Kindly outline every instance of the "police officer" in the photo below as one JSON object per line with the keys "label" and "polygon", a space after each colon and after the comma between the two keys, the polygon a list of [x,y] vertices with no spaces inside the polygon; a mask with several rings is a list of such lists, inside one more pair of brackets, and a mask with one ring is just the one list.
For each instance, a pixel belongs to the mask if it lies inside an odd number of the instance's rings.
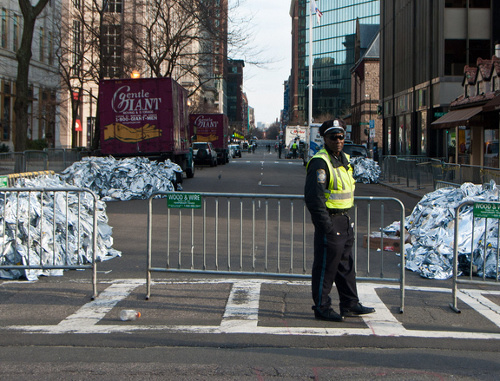
{"label": "police officer", "polygon": [[[342,151],[344,145],[345,131],[345,122],[340,119],[334,119],[323,123],[318,131],[324,139],[324,148],[311,158],[307,165],[307,172],[305,188],[305,200],[307,207],[310,212],[315,229],[314,240],[314,259],[312,271],[312,295],[314,303],[312,308],[317,319],[332,321],[343,321],[345,316],[355,316],[375,312],[374,308],[366,307],[360,304],[358,299],[352,249],[354,242],[354,234],[348,211],[354,205],[354,196],[355,182],[349,156]],[[331,306],[332,301],[329,295],[334,281],[338,292],[340,304],[340,315]]]}
{"label": "police officer", "polygon": [[292,155],[295,160],[297,157],[297,148],[298,148],[297,144],[297,140],[296,139],[293,141],[292,148]]}

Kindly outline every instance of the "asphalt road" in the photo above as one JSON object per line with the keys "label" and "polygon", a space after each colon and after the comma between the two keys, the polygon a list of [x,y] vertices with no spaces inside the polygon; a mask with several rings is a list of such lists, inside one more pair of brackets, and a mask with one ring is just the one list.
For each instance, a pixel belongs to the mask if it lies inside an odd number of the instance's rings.
{"label": "asphalt road", "polygon": [[[359,281],[361,301],[377,307],[377,313],[362,319],[354,318],[341,323],[328,323],[313,320],[308,279],[278,279],[205,274],[155,274],[151,299],[145,300],[146,257],[147,201],[107,202],[108,223],[113,227],[114,248],[122,252],[122,257],[98,264],[98,297],[91,302],[90,274],[86,271],[70,271],[59,277],[42,277],[37,282],[15,281],[0,281],[0,369],[4,380],[32,379],[111,380],[136,379],[208,380],[334,380],[362,380],[369,379],[400,380],[489,380],[498,378],[500,366],[500,295],[497,288],[478,287],[468,293],[461,304],[462,314],[455,314],[449,307],[451,282],[424,279],[410,272],[405,272],[407,286],[404,313],[399,314],[399,285],[384,282]],[[195,178],[184,180],[183,191],[274,194],[302,194],[305,170],[300,160],[279,160],[274,152],[269,153],[261,145],[254,154],[246,153],[224,166],[196,168]],[[358,184],[356,197],[396,197],[404,203],[406,216],[419,201],[418,197],[398,192],[379,184]],[[142,318],[132,322],[119,322],[118,312],[126,307],[141,310]],[[387,205],[387,225],[399,211]],[[396,253],[385,252],[388,263],[397,265]],[[373,209],[371,219],[380,219],[379,212]],[[358,218],[365,219],[365,208]]]}

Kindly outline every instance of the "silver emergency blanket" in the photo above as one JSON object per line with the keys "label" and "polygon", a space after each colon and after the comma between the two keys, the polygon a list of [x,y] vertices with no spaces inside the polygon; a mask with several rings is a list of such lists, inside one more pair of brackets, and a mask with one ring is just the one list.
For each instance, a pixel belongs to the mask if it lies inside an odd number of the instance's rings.
{"label": "silver emergency blanket", "polygon": [[370,183],[378,183],[381,171],[379,164],[372,159],[363,157],[359,157],[351,157],[350,162],[353,166],[353,176],[356,182],[361,183],[369,184]]}
{"label": "silver emergency blanket", "polygon": [[[169,160],[159,163],[143,157],[129,158],[119,160],[112,157],[88,157],[70,166],[62,172],[61,177],[69,184],[76,187],[81,187],[90,189],[100,196],[104,201],[117,200],[146,199],[156,192],[175,191],[172,182],[176,177],[176,172],[182,173],[181,167]],[[177,189],[180,190],[180,184]]]}
{"label": "silver emergency blanket", "polygon": [[[80,192],[80,207],[78,207],[78,192],[48,192],[4,192],[0,200],[0,265],[6,266],[13,265],[75,265],[92,263],[92,248],[94,199],[89,192]],[[112,229],[108,224],[108,218],[106,214],[106,204],[98,199],[96,213],[98,224],[96,257],[99,262],[121,256],[121,252],[113,249]],[[68,184],[55,175],[38,177],[34,179],[20,178],[14,187],[39,188],[68,188]],[[0,270],[0,278],[17,279],[24,276],[29,280],[36,280],[39,275],[62,275],[62,270],[14,269]]]}
{"label": "silver emergency blanket", "polygon": [[[410,235],[411,243],[405,245],[406,263],[406,268],[419,273],[422,277],[434,279],[447,279],[453,277],[454,236],[456,208],[464,201],[485,202],[492,202],[499,201],[497,185],[492,180],[489,184],[481,185],[475,185],[471,183],[464,183],[458,188],[442,188],[425,195],[415,207],[405,222],[405,226]],[[484,219],[474,218],[472,205],[461,208],[458,239],[458,253],[459,271],[469,272],[471,258],[473,252],[473,274],[477,269],[477,275],[482,276],[485,270],[485,277],[495,277],[497,272],[498,219],[488,218],[486,235]],[[486,261],[483,261],[485,235],[487,246]]]}

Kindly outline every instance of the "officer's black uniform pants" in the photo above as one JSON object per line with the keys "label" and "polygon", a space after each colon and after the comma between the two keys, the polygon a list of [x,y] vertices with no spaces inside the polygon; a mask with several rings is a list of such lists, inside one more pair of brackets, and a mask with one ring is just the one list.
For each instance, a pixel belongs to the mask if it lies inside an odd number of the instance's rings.
{"label": "officer's black uniform pants", "polygon": [[334,281],[339,295],[340,306],[346,308],[354,307],[359,301],[357,293],[354,263],[352,249],[354,242],[354,233],[350,222],[350,218],[346,215],[332,215],[331,217],[335,227],[331,233],[327,234],[315,231],[314,240],[314,259],[312,271],[312,296],[316,308],[321,310],[330,308],[331,303],[330,294]]}

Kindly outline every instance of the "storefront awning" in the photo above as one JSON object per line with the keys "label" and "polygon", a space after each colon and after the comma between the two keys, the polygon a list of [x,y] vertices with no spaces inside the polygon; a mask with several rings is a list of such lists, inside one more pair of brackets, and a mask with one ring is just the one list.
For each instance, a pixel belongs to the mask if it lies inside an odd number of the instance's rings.
{"label": "storefront awning", "polygon": [[430,124],[435,128],[450,128],[460,126],[468,126],[470,119],[477,115],[482,111],[483,107],[479,106],[480,107],[474,107],[463,109],[451,111],[435,121]]}
{"label": "storefront awning", "polygon": [[483,106],[483,111],[487,112],[500,111],[500,95],[498,95]]}

